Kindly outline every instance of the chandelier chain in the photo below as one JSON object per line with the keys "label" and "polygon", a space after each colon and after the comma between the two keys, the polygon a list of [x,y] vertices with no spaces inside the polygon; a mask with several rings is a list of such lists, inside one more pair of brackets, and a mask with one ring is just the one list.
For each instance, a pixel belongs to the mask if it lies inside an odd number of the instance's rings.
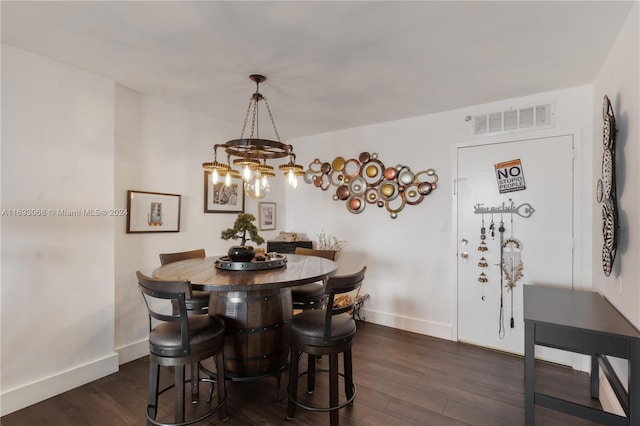
{"label": "chandelier chain", "polygon": [[281,141],[275,122],[269,106],[269,104],[266,97],[262,98],[264,99],[265,105],[268,113],[278,142],[282,142]]}
{"label": "chandelier chain", "polygon": [[244,120],[240,137],[242,139],[244,136],[244,134],[248,120],[249,115],[253,101],[253,98],[251,98],[249,103],[247,109]]}
{"label": "chandelier chain", "polygon": [[[256,127],[257,118],[258,110],[258,100],[255,100],[253,107],[252,117],[251,126],[251,132],[249,137],[251,140],[254,136],[254,134]],[[258,137],[258,135],[255,136]]]}

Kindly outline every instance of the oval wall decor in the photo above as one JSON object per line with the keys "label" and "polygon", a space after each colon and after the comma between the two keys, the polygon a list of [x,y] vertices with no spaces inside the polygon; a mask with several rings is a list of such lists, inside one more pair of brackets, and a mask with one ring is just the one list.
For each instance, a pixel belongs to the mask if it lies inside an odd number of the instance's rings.
{"label": "oval wall decor", "polygon": [[616,135],[615,118],[612,105],[609,99],[605,94],[603,102],[603,143],[602,176],[598,181],[596,187],[596,198],[599,203],[602,203],[602,227],[603,237],[602,260],[603,270],[606,276],[610,276],[616,255],[617,247],[617,237],[618,219],[616,189],[615,156],[615,137]]}

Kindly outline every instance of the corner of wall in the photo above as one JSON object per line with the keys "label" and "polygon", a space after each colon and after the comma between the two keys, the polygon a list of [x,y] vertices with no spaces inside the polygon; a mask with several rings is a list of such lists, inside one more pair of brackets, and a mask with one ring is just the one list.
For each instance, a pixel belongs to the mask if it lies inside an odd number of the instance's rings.
{"label": "corner of wall", "polygon": [[143,339],[138,341],[116,348],[119,358],[119,365],[122,365],[140,358],[145,356],[149,354],[148,339]]}

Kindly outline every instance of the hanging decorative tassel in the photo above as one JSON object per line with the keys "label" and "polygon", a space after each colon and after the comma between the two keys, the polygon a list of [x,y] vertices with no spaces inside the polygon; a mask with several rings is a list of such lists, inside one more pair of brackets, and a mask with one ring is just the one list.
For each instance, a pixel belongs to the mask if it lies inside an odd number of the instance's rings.
{"label": "hanging decorative tassel", "polygon": [[482,302],[483,301],[485,301],[484,288],[484,284],[488,282],[488,279],[485,273],[483,272],[482,271],[477,281],[481,283],[482,294],[481,297]]}
{"label": "hanging decorative tassel", "polygon": [[[499,337],[500,339],[504,338],[505,334],[504,319],[504,313],[503,290],[503,277],[502,270],[501,268],[500,279],[500,300],[499,323]],[[500,258],[502,264],[503,254],[503,241],[505,228],[502,218],[501,219],[499,230],[500,236]]]}
{"label": "hanging decorative tassel", "polygon": [[493,219],[493,213],[492,216],[491,222],[489,228],[492,241],[495,237],[495,225]]}
{"label": "hanging decorative tassel", "polygon": [[521,258],[522,243],[513,237],[513,213],[511,216],[511,238],[502,241],[501,246],[501,268],[506,280],[507,291],[511,291],[511,314],[510,325],[511,329],[515,328],[513,308],[514,289],[517,285],[517,281],[523,277],[523,264]]}
{"label": "hanging decorative tassel", "polygon": [[522,245],[520,241],[513,238],[509,238],[503,242],[502,246],[503,252],[502,263],[501,267],[506,279],[506,284],[508,291],[512,291],[513,288],[517,286],[517,281],[523,277],[523,264],[521,258],[521,253]]}

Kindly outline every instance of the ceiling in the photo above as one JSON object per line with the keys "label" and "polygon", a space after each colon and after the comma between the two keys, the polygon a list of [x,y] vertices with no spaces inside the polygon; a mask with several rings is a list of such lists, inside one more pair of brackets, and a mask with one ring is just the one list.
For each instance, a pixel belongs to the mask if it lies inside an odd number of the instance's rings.
{"label": "ceiling", "polygon": [[256,87],[247,76],[258,72],[269,77],[260,90],[268,99],[282,140],[308,135],[439,112],[509,98],[592,83],[634,2],[594,1],[441,1],[372,1],[294,1],[277,2],[211,1],[1,1],[2,43],[108,77],[131,89],[206,114],[238,128],[238,138],[250,96]]}

